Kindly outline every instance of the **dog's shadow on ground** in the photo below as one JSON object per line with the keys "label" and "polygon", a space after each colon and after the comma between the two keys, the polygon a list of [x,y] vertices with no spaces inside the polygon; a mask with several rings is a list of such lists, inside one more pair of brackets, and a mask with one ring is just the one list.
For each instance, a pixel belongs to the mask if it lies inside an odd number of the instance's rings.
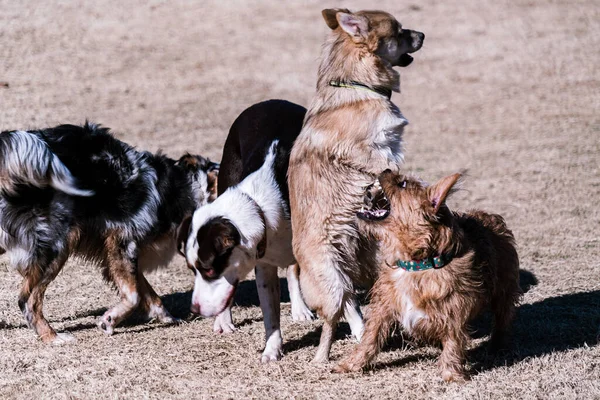
{"label": "dog's shadow on ground", "polygon": [[[512,339],[508,350],[497,353],[489,352],[487,340],[469,352],[469,360],[473,363],[473,371],[480,372],[500,366],[509,366],[517,363],[526,358],[539,356],[556,351],[563,351],[580,347],[598,345],[600,338],[600,290],[596,291],[570,294],[548,298],[532,304],[524,304],[518,307],[517,314],[513,327]],[[298,339],[284,342],[284,352],[292,352],[301,348],[318,346],[321,332],[313,331]],[[375,363],[374,369],[402,366],[422,359],[430,359],[431,355],[412,355],[385,363]],[[479,338],[489,335],[491,326],[491,317],[487,315],[473,323],[473,338]],[[520,286],[525,293],[538,284],[536,277],[528,271],[520,270]],[[400,333],[396,333],[389,341],[383,351],[396,350],[406,348],[407,344]],[[336,335],[338,339],[348,336],[351,332],[346,324],[341,324]]]}
{"label": "dog's shadow on ground", "polygon": [[[551,297],[532,304],[523,304],[518,309],[514,325],[511,345],[507,351],[500,353],[493,353],[488,351],[487,341],[469,351],[469,360],[473,363],[473,371],[480,372],[500,366],[509,366],[517,363],[528,357],[540,356],[551,352],[598,345],[600,338],[600,290]],[[189,320],[196,317],[190,314],[190,308],[192,291],[169,294],[162,297],[163,303],[174,316],[183,320]],[[257,293],[255,281],[246,281],[239,283],[234,302],[237,307],[254,307],[260,305]],[[320,336],[320,328],[309,332],[297,339],[284,340],[284,353],[290,353],[308,347],[318,347]],[[375,369],[401,366],[434,357],[430,355],[416,355],[412,354],[386,363],[375,363]],[[473,323],[473,338],[482,338],[490,334],[491,317],[487,315]],[[525,293],[537,284],[537,279],[530,272],[522,270],[520,275],[521,285]],[[389,341],[384,351],[403,349],[407,347],[407,343],[398,332]],[[97,308],[69,317],[69,320],[101,316],[107,308]],[[342,323],[337,328],[336,339],[343,339],[350,335],[349,325]],[[95,329],[95,323],[80,323],[67,327],[69,331]],[[281,291],[281,301],[290,302],[286,279],[280,279]],[[144,324],[143,318],[134,315],[123,324],[124,328]],[[10,325],[0,321],[0,329],[9,329],[24,328],[25,324]],[[235,322],[238,327],[257,322],[261,318],[253,318]],[[139,328],[146,330],[162,328],[163,324],[150,324]],[[51,322],[64,322],[64,320]]]}

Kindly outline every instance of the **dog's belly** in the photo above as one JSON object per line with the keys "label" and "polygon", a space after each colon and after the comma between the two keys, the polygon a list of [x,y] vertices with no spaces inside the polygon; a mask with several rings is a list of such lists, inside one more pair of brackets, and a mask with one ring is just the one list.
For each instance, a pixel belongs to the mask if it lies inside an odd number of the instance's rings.
{"label": "dog's belly", "polygon": [[174,239],[172,234],[165,234],[152,243],[141,248],[138,257],[138,264],[142,272],[150,272],[169,265],[177,251],[176,246],[176,242]]}

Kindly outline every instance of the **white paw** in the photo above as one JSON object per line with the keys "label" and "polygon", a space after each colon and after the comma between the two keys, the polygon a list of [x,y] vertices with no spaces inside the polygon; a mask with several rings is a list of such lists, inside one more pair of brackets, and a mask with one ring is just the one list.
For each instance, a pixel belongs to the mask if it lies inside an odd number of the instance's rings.
{"label": "white paw", "polygon": [[166,315],[157,317],[157,318],[160,323],[167,324],[178,324],[182,323],[182,320],[178,318],[176,318],[169,314]]}
{"label": "white paw", "polygon": [[63,345],[69,343],[75,342],[76,338],[71,334],[66,332],[62,333],[57,333],[56,337],[50,342],[54,345]]}
{"label": "white paw", "polygon": [[109,315],[105,315],[101,317],[97,325],[104,333],[110,336],[114,333],[114,319]]}
{"label": "white paw", "polygon": [[295,303],[292,303],[292,317],[294,321],[310,321],[314,319],[314,316],[310,309],[302,302],[301,305],[295,305]]}
{"label": "white paw", "polygon": [[215,319],[214,326],[213,324],[213,329],[214,333],[221,334],[226,334],[233,333],[236,329],[236,328],[233,323],[229,318],[225,317],[220,314]]}
{"label": "white paw", "polygon": [[262,364],[280,360],[282,356],[282,353],[280,349],[269,349],[268,351],[266,348],[261,357],[261,362],[264,363]]}

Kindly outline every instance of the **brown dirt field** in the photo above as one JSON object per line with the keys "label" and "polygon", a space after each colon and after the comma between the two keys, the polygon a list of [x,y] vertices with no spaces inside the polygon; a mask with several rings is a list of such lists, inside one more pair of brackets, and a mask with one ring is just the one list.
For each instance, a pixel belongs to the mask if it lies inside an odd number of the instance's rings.
{"label": "brown dirt field", "polygon": [[[353,347],[347,326],[342,326],[329,365],[310,365],[318,340],[320,322],[293,323],[288,302],[283,304],[284,359],[266,366],[259,362],[264,332],[253,281],[241,286],[233,318],[240,329],[232,335],[214,336],[211,321],[187,316],[193,278],[181,259],[149,278],[169,308],[188,322],[177,326],[131,323],[107,338],[95,328],[94,319],[118,299],[94,267],[72,260],[48,290],[45,312],[56,328],[74,333],[77,343],[60,347],[43,345],[26,326],[17,306],[19,276],[0,260],[0,398],[432,398],[528,398],[600,398],[600,112],[600,7],[597,1],[466,0],[460,4],[429,0],[364,2],[348,1],[341,5],[356,9],[377,7],[391,12],[406,25],[427,33],[425,44],[409,68],[402,70],[402,94],[393,97],[411,123],[406,131],[406,168],[430,181],[464,168],[470,172],[463,189],[449,203],[455,209],[481,208],[503,214],[516,234],[525,278],[539,280],[526,294],[515,323],[513,348],[504,355],[487,354],[484,344],[488,331],[483,323],[476,333],[471,359],[476,375],[466,384],[442,384],[435,362],[440,350],[396,338],[378,358],[375,369],[361,374],[336,375],[329,372],[334,362]],[[0,1],[0,81],[9,85],[0,85],[0,130],[43,127],[61,123],[82,123],[86,118],[111,126],[120,138],[147,150],[163,149],[174,157],[191,150],[218,160],[230,124],[245,107],[264,99],[281,98],[307,105],[314,91],[318,54],[327,29],[319,14],[325,4],[317,1],[288,2],[86,1]]]}

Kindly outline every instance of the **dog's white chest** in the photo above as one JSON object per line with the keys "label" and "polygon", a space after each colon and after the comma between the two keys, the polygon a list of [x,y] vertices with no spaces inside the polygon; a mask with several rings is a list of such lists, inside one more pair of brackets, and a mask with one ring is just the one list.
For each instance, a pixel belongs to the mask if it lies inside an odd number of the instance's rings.
{"label": "dog's white chest", "polygon": [[415,306],[410,296],[408,288],[411,283],[410,279],[405,279],[403,275],[412,273],[399,269],[395,272],[397,280],[396,281],[397,293],[400,297],[400,301],[402,310],[400,321],[404,329],[409,333],[411,333],[417,323],[423,319],[428,318],[425,312],[419,308]]}
{"label": "dog's white chest", "polygon": [[390,113],[387,113],[384,117],[380,118],[376,128],[377,134],[374,142],[374,146],[388,162],[397,164],[403,162],[402,139],[403,131],[408,122],[397,108]]}

